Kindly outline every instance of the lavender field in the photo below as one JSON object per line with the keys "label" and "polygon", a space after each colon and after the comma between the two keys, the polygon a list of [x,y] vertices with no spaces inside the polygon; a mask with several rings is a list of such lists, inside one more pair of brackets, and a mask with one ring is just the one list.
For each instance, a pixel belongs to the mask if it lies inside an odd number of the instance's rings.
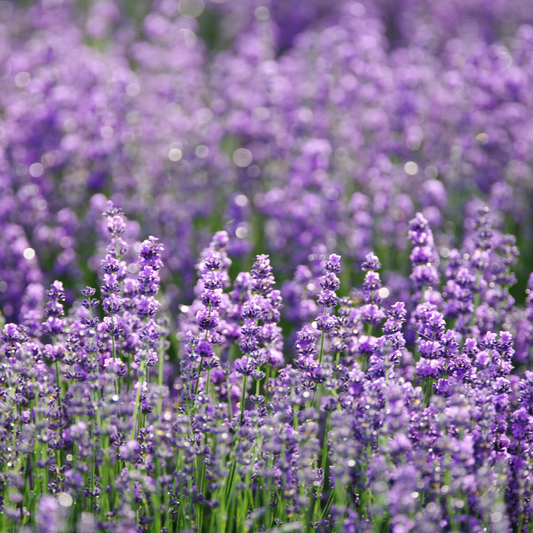
{"label": "lavender field", "polygon": [[0,533],[292,533],[533,533],[533,207],[533,1],[518,0],[0,0]]}

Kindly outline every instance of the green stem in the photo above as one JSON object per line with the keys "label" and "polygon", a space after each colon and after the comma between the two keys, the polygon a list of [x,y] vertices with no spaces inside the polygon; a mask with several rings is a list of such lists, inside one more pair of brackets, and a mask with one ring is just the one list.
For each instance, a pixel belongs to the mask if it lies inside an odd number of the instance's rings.
{"label": "green stem", "polygon": [[326,473],[326,469],[328,454],[328,447],[327,443],[329,430],[330,429],[329,425],[330,419],[330,413],[328,410],[326,417],[326,427],[324,437],[322,453],[322,458],[321,467],[324,473],[324,486],[325,488],[327,478]]}
{"label": "green stem", "polygon": [[[371,323],[367,323],[365,327],[365,331],[366,335],[370,338],[372,334],[373,327]],[[366,367],[367,359],[368,357],[366,353],[363,355],[362,366],[362,370],[364,373]]]}
{"label": "green stem", "polygon": [[142,361],[139,368],[139,378],[137,387],[135,404],[133,416],[133,424],[131,432],[131,440],[134,439],[137,432],[137,423],[140,399],[141,391],[143,385],[143,381],[144,361]]}
{"label": "green stem", "polygon": [[226,386],[228,401],[229,421],[231,422],[233,418],[233,411],[232,407],[230,391],[229,377],[230,376],[226,375]]}
{"label": "green stem", "polygon": [[243,385],[241,398],[240,415],[240,421],[242,425],[244,417],[245,396],[246,392],[247,376],[243,376]]}
{"label": "green stem", "polygon": [[323,331],[321,337],[321,342],[319,356],[319,364],[323,363],[322,362],[324,349],[325,336],[325,334]]}
{"label": "green stem", "polygon": [[198,378],[195,385],[195,389],[194,393],[196,397],[197,394],[200,380],[202,370],[203,362],[203,357],[200,361],[198,372]]}
{"label": "green stem", "polygon": [[431,377],[427,377],[424,381],[425,381],[424,385],[425,393],[425,402],[426,406],[429,406],[429,404],[431,396],[433,380]]}
{"label": "green stem", "polygon": [[334,490],[330,490],[330,492],[329,497],[323,510],[321,516],[321,520],[325,519],[330,508],[332,503],[333,503],[335,491]]}

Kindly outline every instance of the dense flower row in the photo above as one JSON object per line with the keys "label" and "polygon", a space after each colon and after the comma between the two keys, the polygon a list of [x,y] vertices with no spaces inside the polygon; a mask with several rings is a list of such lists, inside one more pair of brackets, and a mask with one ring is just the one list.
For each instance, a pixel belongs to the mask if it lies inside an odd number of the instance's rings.
{"label": "dense flower row", "polygon": [[25,8],[0,0],[0,531],[21,533],[314,531],[321,532],[533,532],[533,284],[531,247],[533,122],[533,4],[528,0],[164,0],[141,2],[38,0]]}
{"label": "dense flower row", "polygon": [[[164,247],[153,237],[130,247],[123,211],[109,202],[104,213],[110,240],[101,263],[100,292],[88,286],[66,314],[64,285],[57,280],[47,289],[34,283],[33,292],[40,295],[27,309],[23,324],[8,323],[2,328],[0,355],[0,524],[1,531],[67,532],[213,531],[478,532],[530,531],[533,524],[531,501],[533,489],[533,374],[530,362],[531,330],[529,297],[522,323],[513,317],[520,312],[509,293],[518,252],[513,237],[492,230],[490,209],[479,207],[473,227],[460,250],[451,250],[446,264],[439,264],[431,226],[420,212],[409,223],[412,294],[404,301],[394,302],[380,278],[381,260],[370,252],[363,263],[364,283],[348,296],[341,297],[342,257],[331,253],[303,283],[319,287],[311,319],[297,332],[293,352],[284,344],[280,322],[282,302],[268,255],[259,255],[250,270],[231,279],[227,231],[218,232],[199,258],[195,301],[182,307],[178,335],[170,332],[157,300]],[[513,334],[522,337],[522,360],[515,358]],[[170,346],[178,338],[179,350]]]}

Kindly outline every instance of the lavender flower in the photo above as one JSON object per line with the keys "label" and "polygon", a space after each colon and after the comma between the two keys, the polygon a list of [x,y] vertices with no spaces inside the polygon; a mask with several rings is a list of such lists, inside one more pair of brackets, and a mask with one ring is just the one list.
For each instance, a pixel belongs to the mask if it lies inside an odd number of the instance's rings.
{"label": "lavender flower", "polygon": [[410,277],[417,291],[426,300],[426,290],[430,291],[439,283],[439,275],[435,265],[438,264],[438,256],[436,252],[432,232],[428,222],[421,213],[417,213],[416,218],[410,221],[409,230],[409,237],[413,247],[410,259],[413,265],[413,271]]}
{"label": "lavender flower", "polygon": [[[343,0],[270,0],[263,2],[156,2],[145,11],[122,11],[106,0],[81,10],[65,1],[46,0],[26,6],[0,1],[0,530],[5,531],[260,531],[298,530],[335,531],[529,531],[533,522],[532,318],[529,273],[531,165],[533,10],[527,0],[358,2]],[[365,278],[349,267],[361,263]],[[226,228],[211,237],[214,225]]]}

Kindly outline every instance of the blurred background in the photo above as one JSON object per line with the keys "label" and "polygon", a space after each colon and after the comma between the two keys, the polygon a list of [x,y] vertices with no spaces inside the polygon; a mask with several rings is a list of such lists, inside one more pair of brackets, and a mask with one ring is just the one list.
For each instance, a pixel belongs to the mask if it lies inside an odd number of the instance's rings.
{"label": "blurred background", "polygon": [[102,213],[109,198],[122,207],[130,220],[126,236],[135,242],[154,234],[164,243],[164,298],[166,308],[174,313],[193,297],[198,255],[216,230],[229,231],[233,274],[250,268],[255,253],[269,253],[289,309],[299,297],[290,282],[299,264],[310,271],[331,252],[342,254],[344,265],[341,293],[362,280],[359,264],[371,249],[380,256],[391,303],[407,291],[410,268],[406,224],[420,210],[433,227],[442,265],[456,246],[468,254],[468,236],[477,206],[490,205],[496,232],[516,234],[521,253],[513,295],[522,303],[526,281],[533,266],[531,212],[533,120],[533,3],[528,0],[378,0],[371,2],[344,0],[166,0],[156,2],[43,0],[39,2],[2,0],[0,6],[0,309],[9,322],[21,320],[32,299],[31,285],[64,280],[70,303],[86,283],[95,287],[107,239]]}

